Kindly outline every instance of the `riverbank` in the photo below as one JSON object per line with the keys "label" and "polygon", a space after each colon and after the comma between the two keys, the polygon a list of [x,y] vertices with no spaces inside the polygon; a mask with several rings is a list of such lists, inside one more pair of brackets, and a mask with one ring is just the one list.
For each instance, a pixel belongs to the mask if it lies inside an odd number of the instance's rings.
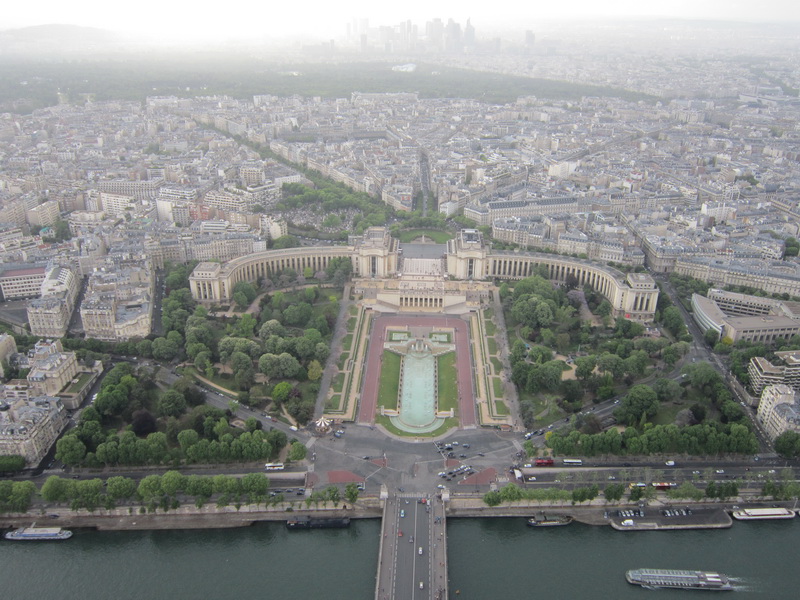
{"label": "riverbank", "polygon": [[[225,506],[220,508],[212,503],[199,508],[193,505],[185,505],[170,511],[141,512],[141,506],[119,507],[110,510],[99,508],[92,512],[58,507],[50,507],[32,512],[0,515],[0,528],[25,527],[35,522],[40,526],[52,526],[96,529],[102,531],[127,530],[213,529],[247,527],[259,522],[284,521],[292,517],[306,515],[322,518],[380,519],[383,515],[383,503],[376,497],[363,497],[355,504],[342,503],[338,506],[326,505],[307,506],[300,502],[276,507],[259,505]],[[644,508],[646,517],[624,517],[619,511],[638,509],[638,505],[591,504],[585,505],[524,503],[491,507],[484,504],[481,498],[453,496],[447,506],[446,518],[527,518],[539,514],[555,514],[571,516],[576,522],[596,526],[609,526],[620,531],[700,529],[717,529],[731,527],[733,522],[727,510],[718,504],[691,503],[691,514],[667,516],[661,511],[667,507],[656,504]],[[633,521],[632,525],[622,525],[622,521]]]}
{"label": "riverbank", "polygon": [[129,530],[216,529],[247,527],[259,522],[284,521],[293,517],[309,515],[320,518],[335,518],[368,519],[381,517],[382,509],[377,501],[367,501],[354,506],[346,503],[337,507],[294,507],[283,509],[267,509],[262,506],[244,505],[237,510],[234,506],[220,507],[210,505],[198,508],[193,505],[185,505],[173,510],[142,513],[135,507],[128,508],[98,509],[91,513],[84,509],[76,511],[56,507],[44,512],[14,514],[0,516],[0,528],[26,527],[35,522],[40,526],[51,526],[94,529],[101,531]]}

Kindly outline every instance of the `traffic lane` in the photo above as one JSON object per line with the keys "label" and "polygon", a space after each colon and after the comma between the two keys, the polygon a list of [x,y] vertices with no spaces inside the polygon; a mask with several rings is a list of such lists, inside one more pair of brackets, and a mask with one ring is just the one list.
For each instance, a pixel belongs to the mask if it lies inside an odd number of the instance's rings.
{"label": "traffic lane", "polygon": [[[412,543],[412,551],[415,562],[416,580],[424,583],[424,588],[419,588],[417,582],[416,594],[415,598],[430,598],[433,587],[431,583],[430,557],[431,539],[430,516],[427,508],[427,504],[422,504],[417,502],[415,506],[417,534],[414,545]],[[418,553],[421,547],[422,554]]]}
{"label": "traffic lane", "polygon": [[[417,599],[430,598],[430,578],[429,559],[424,548],[430,544],[430,528],[428,522],[428,514],[424,506],[414,499],[403,498],[398,500],[399,504],[397,510],[399,525],[404,534],[403,538],[397,537],[395,584],[395,597]],[[419,547],[423,547],[423,555],[419,554]],[[423,582],[423,588],[419,587],[419,582]],[[405,516],[399,517],[402,510]]]}
{"label": "traffic lane", "polygon": [[[246,408],[240,405],[234,416],[240,418],[246,419],[252,416],[261,422],[270,427],[263,430],[268,432],[270,428],[275,428],[281,430],[289,436],[293,436],[301,440],[310,437],[308,434],[300,430],[292,430],[290,426],[280,421],[273,421],[270,416],[264,417],[260,411],[250,408]],[[202,388],[206,399],[206,403],[223,410],[229,410],[228,402],[232,399],[224,396],[220,396],[218,392],[213,392]]]}
{"label": "traffic lane", "polygon": [[[409,548],[413,543],[412,539],[414,527],[414,518],[406,513],[406,507],[410,507],[405,498],[398,498],[396,516],[398,523],[398,536],[396,540],[394,584],[394,598],[413,598],[414,590],[412,582],[414,561]],[[401,511],[407,515],[400,518]],[[402,530],[404,538],[398,537]]]}

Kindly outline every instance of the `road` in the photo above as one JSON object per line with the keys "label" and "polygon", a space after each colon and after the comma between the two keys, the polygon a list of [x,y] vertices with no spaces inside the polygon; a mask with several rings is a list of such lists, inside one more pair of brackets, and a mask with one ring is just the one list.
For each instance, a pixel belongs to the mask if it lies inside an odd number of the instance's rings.
{"label": "road", "polygon": [[430,494],[401,493],[390,497],[387,501],[382,527],[381,542],[382,546],[376,593],[377,600],[433,600],[446,597],[447,582],[446,569],[446,550],[444,508],[440,499]]}

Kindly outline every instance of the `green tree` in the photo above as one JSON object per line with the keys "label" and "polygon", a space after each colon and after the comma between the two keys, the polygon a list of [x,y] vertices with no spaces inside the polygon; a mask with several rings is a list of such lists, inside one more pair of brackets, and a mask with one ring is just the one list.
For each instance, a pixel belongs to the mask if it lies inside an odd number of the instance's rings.
{"label": "green tree", "polygon": [[340,493],[337,487],[330,485],[325,490],[325,495],[327,500],[331,501],[334,506],[338,504],[341,498]]}
{"label": "green tree", "polygon": [[56,459],[62,461],[65,465],[72,466],[80,465],[86,455],[86,446],[78,439],[77,435],[67,435],[58,440],[56,447]]}
{"label": "green tree", "polygon": [[603,493],[606,500],[610,502],[613,502],[621,500],[625,492],[625,488],[623,484],[610,484],[604,489]]}
{"label": "green tree", "polygon": [[290,383],[286,382],[279,382],[273,389],[272,395],[273,399],[276,403],[281,404],[285,403],[288,399],[293,389],[293,387]]}
{"label": "green tree", "polygon": [[632,387],[619,406],[614,412],[615,417],[620,421],[632,425],[637,423],[644,417],[651,417],[655,415],[658,409],[658,399],[656,393],[648,385],[640,384]]}
{"label": "green tree", "polygon": [[170,389],[163,393],[158,401],[158,406],[157,411],[159,416],[164,417],[172,416],[177,417],[183,414],[186,409],[186,403],[184,395],[175,389]]}
{"label": "green tree", "polygon": [[354,504],[357,500],[359,496],[360,491],[357,484],[353,483],[348,483],[345,488],[345,498],[350,504]]}
{"label": "green tree", "polygon": [[307,449],[305,445],[295,440],[290,446],[287,454],[287,458],[289,461],[296,462],[303,460],[307,454]]}
{"label": "green tree", "polygon": [[500,491],[495,490],[486,493],[483,498],[484,503],[488,506],[492,507],[497,506],[503,502]]}
{"label": "green tree", "polygon": [[26,462],[24,457],[19,455],[4,455],[0,457],[0,473],[7,472],[15,472],[23,470],[25,468]]}
{"label": "green tree", "polygon": [[58,476],[52,475],[47,478],[40,491],[42,498],[48,502],[65,502],[70,498],[71,494],[70,486],[71,482]]}
{"label": "green tree", "polygon": [[155,502],[160,499],[163,494],[163,491],[161,487],[161,476],[156,474],[145,476],[139,483],[137,490],[138,495],[144,503],[150,503]]}
{"label": "green tree", "polygon": [[791,459],[797,458],[800,454],[800,434],[794,431],[788,430],[776,437],[774,444],[775,450],[782,458]]}
{"label": "green tree", "polygon": [[106,484],[106,493],[115,500],[124,500],[133,498],[136,494],[137,488],[136,482],[131,478],[119,476],[115,476],[107,479]]}

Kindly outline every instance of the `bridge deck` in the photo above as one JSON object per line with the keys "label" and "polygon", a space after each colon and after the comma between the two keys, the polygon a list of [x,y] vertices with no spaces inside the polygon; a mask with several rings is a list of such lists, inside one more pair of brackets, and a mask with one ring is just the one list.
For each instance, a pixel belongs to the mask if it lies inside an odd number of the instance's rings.
{"label": "bridge deck", "polygon": [[[440,499],[406,493],[387,498],[384,508],[381,535],[378,571],[375,596],[376,600],[445,600],[447,596],[447,561],[444,505]],[[425,503],[420,502],[424,497]]]}

